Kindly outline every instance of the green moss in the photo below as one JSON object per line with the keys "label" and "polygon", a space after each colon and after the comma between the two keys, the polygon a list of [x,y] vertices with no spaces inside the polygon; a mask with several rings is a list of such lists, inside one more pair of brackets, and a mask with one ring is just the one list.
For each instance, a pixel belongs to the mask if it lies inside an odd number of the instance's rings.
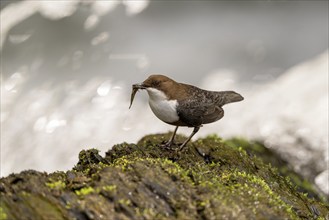
{"label": "green moss", "polygon": [[137,216],[141,216],[145,218],[146,219],[164,219],[160,217],[162,216],[159,216],[159,214],[155,212],[155,210],[151,208],[145,208],[145,210],[144,208],[141,212],[140,209],[135,210],[137,211]]}
{"label": "green moss", "polygon": [[[185,168],[179,165],[179,163],[163,158],[130,158],[126,156],[114,161],[115,166],[120,168],[125,172],[134,170],[133,169],[134,164],[141,162],[152,164],[156,167],[160,167],[169,175],[179,181],[184,182],[193,188],[199,188],[200,187],[209,192],[215,201],[220,201],[232,206],[238,206],[241,201],[241,196],[246,198],[244,202],[246,206],[253,206],[253,212],[257,217],[259,205],[264,204],[270,206],[279,213],[282,212],[291,219],[296,219],[297,217],[292,211],[292,206],[286,203],[281,199],[279,194],[273,191],[267,182],[259,176],[243,171],[241,171],[239,167],[233,169],[223,169],[221,162],[216,162],[212,161],[211,163],[198,162],[193,165],[193,167]],[[211,202],[208,199],[199,201],[196,205],[201,209],[209,207]],[[247,157],[247,154],[244,149],[238,147],[237,151],[241,154],[241,157]],[[227,198],[226,195],[235,195],[231,198]],[[217,172],[220,175],[216,175]]]}
{"label": "green moss", "polygon": [[79,196],[84,196],[94,192],[95,191],[94,188],[93,188],[89,186],[87,187],[85,187],[78,190],[75,190],[75,193]]}
{"label": "green moss", "polygon": [[206,137],[205,139],[211,140],[217,143],[218,143],[222,142],[222,138],[221,138],[216,134],[211,134],[207,136]]}
{"label": "green moss", "polygon": [[231,138],[233,139],[223,140],[223,143],[236,149],[242,149],[249,153],[249,154],[255,156],[251,162],[261,159],[263,164],[268,164],[273,169],[275,173],[279,173],[280,175],[285,176],[287,183],[298,191],[303,193],[307,192],[311,198],[315,198],[324,202],[327,200],[322,196],[318,195],[317,191],[312,183],[293,170],[292,169],[287,162],[280,158],[281,157],[270,149],[266,148],[262,143],[255,141],[248,141],[242,138]]}
{"label": "green moss", "polygon": [[33,194],[23,191],[20,195],[22,196],[24,203],[28,204],[28,205],[33,211],[33,212],[37,213],[36,218],[39,218],[40,215],[44,219],[63,219],[63,215],[61,209],[54,204],[45,197],[42,195]]}
{"label": "green moss", "polygon": [[71,209],[72,208],[72,204],[69,202],[68,201],[65,205],[66,210],[67,209]]}
{"label": "green moss", "polygon": [[[235,170],[237,171],[226,171],[219,176],[212,177],[206,176],[199,178],[196,184],[201,187],[212,195],[212,200],[220,201],[225,204],[232,207],[237,206],[243,206],[252,207],[254,213],[257,217],[259,209],[261,210],[260,204],[271,206],[277,212],[281,212],[286,213],[285,215],[289,216],[289,219],[296,219],[297,217],[292,211],[292,207],[283,201],[277,193],[273,191],[267,183],[262,179],[255,175],[250,174]],[[204,207],[209,206],[208,200],[199,202],[199,207]]]}
{"label": "green moss", "polygon": [[210,203],[210,201],[208,200],[204,200],[206,201],[199,201],[197,205],[203,209],[205,209],[205,208],[209,207]]}
{"label": "green moss", "polygon": [[127,199],[119,199],[118,202],[120,204],[128,206],[131,205],[131,201]]}
{"label": "green moss", "polygon": [[0,219],[2,220],[6,220],[7,219],[7,215],[2,206],[0,206]]}
{"label": "green moss", "polygon": [[47,184],[45,185],[52,189],[58,189],[56,190],[64,189],[66,186],[65,182],[64,182],[60,180],[58,181],[45,183]]}
{"label": "green moss", "polygon": [[117,159],[113,162],[113,166],[118,167],[122,169],[122,171],[125,171],[129,169],[129,164],[130,164],[134,161],[131,161],[127,158],[129,157],[124,156],[122,157]]}
{"label": "green moss", "polygon": [[243,178],[240,180],[242,184],[240,190],[248,190],[248,193],[254,196],[254,200],[260,202],[261,202],[259,196],[259,191],[264,192],[265,196],[267,193],[267,198],[265,197],[266,200],[270,202],[268,203],[274,207],[274,208],[283,209],[288,213],[289,213],[291,218],[297,218],[297,216],[292,214],[291,209],[292,211],[292,207],[281,200],[280,196],[272,190],[266,182],[258,176],[250,174],[243,172],[234,172],[233,171],[232,176],[233,179],[238,178]]}
{"label": "green moss", "polygon": [[180,180],[185,180],[190,181],[190,179],[188,176],[190,170],[186,170],[183,168],[177,163],[175,163],[165,158],[164,159],[160,158],[156,159],[147,158],[146,160],[149,162],[153,163],[160,166],[161,168],[165,170],[168,174],[173,175],[179,176],[182,179]]}
{"label": "green moss", "polygon": [[116,185],[106,185],[108,186],[104,186],[103,185],[102,190],[112,192],[112,191],[116,191],[117,187]]}
{"label": "green moss", "polygon": [[[144,137],[138,144],[121,144],[114,146],[103,159],[95,149],[80,152],[79,162],[72,171],[49,174],[39,173],[37,178],[32,179],[21,175],[18,180],[22,179],[31,184],[27,187],[21,182],[13,186],[19,192],[17,203],[10,197],[1,205],[0,214],[4,213],[8,219],[15,219],[16,215],[10,210],[15,210],[17,204],[23,204],[22,211],[32,213],[37,220],[40,215],[35,215],[35,209],[39,212],[50,209],[49,219],[61,219],[61,214],[66,212],[65,219],[76,218],[85,216],[91,219],[101,215],[104,219],[130,219],[136,217],[140,219],[276,219],[324,219],[329,210],[326,205],[315,199],[310,199],[308,194],[296,191],[296,182],[307,189],[308,183],[301,179],[282,174],[290,172],[288,166],[278,166],[277,159],[273,159],[269,151],[258,143],[249,142],[243,139],[222,140],[215,134],[188,144],[183,151],[178,153],[170,149],[162,148],[158,145],[170,137],[170,133],[163,135],[152,135]],[[10,177],[4,183],[7,190],[15,178]],[[177,142],[184,141],[185,137],[178,136]],[[7,209],[5,205],[14,205],[12,209]],[[53,206],[53,202],[58,202],[58,206]],[[40,188],[34,188],[37,184]],[[34,181],[44,178],[38,182]]]}

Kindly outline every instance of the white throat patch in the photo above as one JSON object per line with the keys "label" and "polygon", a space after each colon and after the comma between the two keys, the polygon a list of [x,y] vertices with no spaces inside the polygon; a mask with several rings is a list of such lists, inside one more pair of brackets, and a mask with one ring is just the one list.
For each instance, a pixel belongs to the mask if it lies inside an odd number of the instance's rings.
{"label": "white throat patch", "polygon": [[154,114],[161,120],[167,123],[172,123],[178,121],[179,119],[176,109],[178,104],[177,100],[169,100],[163,92],[154,88],[149,88],[145,89],[147,90],[149,97],[149,104]]}

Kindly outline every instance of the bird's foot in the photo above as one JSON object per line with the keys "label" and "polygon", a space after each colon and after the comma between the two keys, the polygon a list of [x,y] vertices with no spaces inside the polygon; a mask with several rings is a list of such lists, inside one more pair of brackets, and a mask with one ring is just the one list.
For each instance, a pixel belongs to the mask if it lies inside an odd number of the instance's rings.
{"label": "bird's foot", "polygon": [[172,141],[173,142],[167,141],[163,141],[160,145],[161,147],[172,150],[180,151],[181,147],[183,144],[182,142],[176,143]]}
{"label": "bird's foot", "polygon": [[180,146],[177,148],[177,152],[178,150],[179,152],[183,150],[186,145],[186,143],[182,143],[178,145]]}
{"label": "bird's foot", "polygon": [[177,145],[172,141],[164,141],[159,145],[162,147],[169,150],[173,150],[176,148],[173,146]]}

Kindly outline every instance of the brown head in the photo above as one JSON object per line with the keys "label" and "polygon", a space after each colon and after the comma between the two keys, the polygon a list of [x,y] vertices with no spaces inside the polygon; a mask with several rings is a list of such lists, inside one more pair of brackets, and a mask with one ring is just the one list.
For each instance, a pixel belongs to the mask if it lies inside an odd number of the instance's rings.
{"label": "brown head", "polygon": [[163,75],[150,75],[143,83],[139,84],[135,84],[134,87],[140,89],[147,89],[151,88],[159,90],[165,93],[169,99],[172,99],[178,95],[180,95],[181,94],[177,94],[177,88],[181,86],[180,84],[168,77]]}
{"label": "brown head", "polygon": [[162,91],[166,90],[166,88],[171,86],[175,84],[176,82],[168,77],[163,75],[150,75],[141,85],[142,87],[147,88],[154,88]]}

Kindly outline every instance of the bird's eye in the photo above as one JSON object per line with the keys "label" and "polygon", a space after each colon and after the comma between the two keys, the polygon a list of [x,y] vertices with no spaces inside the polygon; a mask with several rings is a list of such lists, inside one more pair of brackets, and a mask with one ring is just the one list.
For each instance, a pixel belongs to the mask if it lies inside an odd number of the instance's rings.
{"label": "bird's eye", "polygon": [[156,80],[155,79],[152,83],[153,87],[158,87],[160,85],[160,81]]}

